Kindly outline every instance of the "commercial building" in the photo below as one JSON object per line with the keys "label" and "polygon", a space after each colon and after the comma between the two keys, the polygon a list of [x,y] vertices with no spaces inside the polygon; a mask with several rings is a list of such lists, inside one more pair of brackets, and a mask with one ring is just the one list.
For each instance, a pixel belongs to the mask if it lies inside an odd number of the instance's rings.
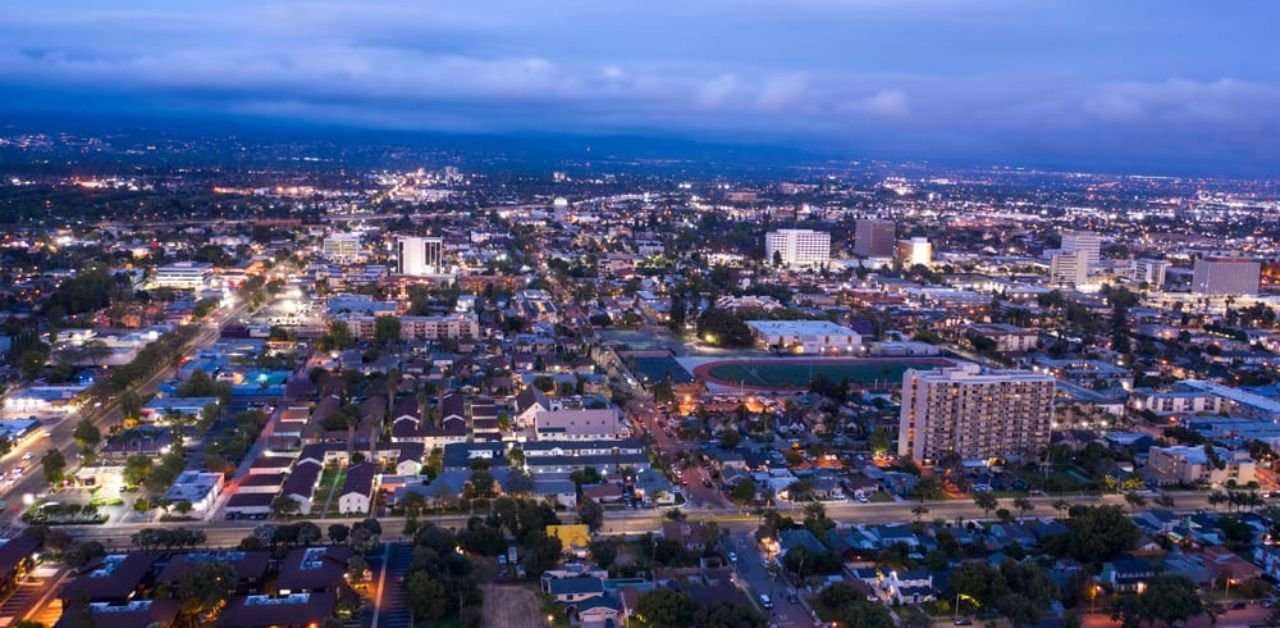
{"label": "commercial building", "polygon": [[1204,295],[1250,295],[1259,293],[1260,263],[1253,259],[1233,257],[1208,257],[1195,260],[1193,268],[1192,292]]}
{"label": "commercial building", "polygon": [[1243,486],[1256,480],[1256,465],[1247,452],[1227,450],[1219,447],[1187,446],[1153,447],[1148,451],[1148,463],[1144,470],[1150,479],[1162,484],[1185,484],[1206,483],[1213,486],[1219,486],[1231,482]]}
{"label": "commercial building", "polygon": [[1168,261],[1153,259],[1136,259],[1133,264],[1133,272],[1132,281],[1136,283],[1145,283],[1153,289],[1158,290],[1162,288],[1169,265]]}
{"label": "commercial building", "polygon": [[805,321],[769,320],[753,320],[746,322],[758,342],[769,348],[784,352],[817,354],[826,353],[851,353],[861,349],[861,335],[848,328],[825,320]]}
{"label": "commercial building", "polygon": [[784,229],[766,233],[766,259],[771,262],[780,258],[782,265],[793,268],[813,268],[825,266],[830,259],[830,233],[801,229]]}
{"label": "commercial building", "polygon": [[337,233],[327,236],[322,242],[322,255],[328,260],[339,263],[344,263],[353,261],[360,257],[362,252],[359,234]]}
{"label": "commercial building", "polygon": [[397,242],[397,273],[402,275],[415,276],[429,276],[443,274],[443,239],[439,237],[400,237]]}
{"label": "commercial building", "polygon": [[896,229],[894,221],[870,219],[860,219],[856,223],[854,254],[864,257],[893,257],[896,241]]}
{"label": "commercial building", "polygon": [[914,237],[909,239],[898,241],[897,257],[908,268],[920,265],[928,267],[932,265],[932,256],[933,252],[932,245],[925,237]]}
{"label": "commercial building", "polygon": [[1050,262],[1049,283],[1056,286],[1076,287],[1085,285],[1088,281],[1090,267],[1088,262],[1087,253],[1083,251],[1057,253],[1053,255]]}
{"label": "commercial building", "polygon": [[965,459],[992,459],[1025,460],[1034,457],[1048,445],[1053,414],[1055,382],[1053,376],[1025,371],[982,371],[977,364],[963,364],[959,366],[925,371],[910,369],[904,373],[899,433],[899,455],[912,457],[919,462],[935,462],[952,451]]}
{"label": "commercial building", "polygon": [[1082,231],[1068,231],[1061,234],[1061,249],[1063,253],[1084,253],[1088,269],[1096,268],[1099,263],[1101,255],[1102,236],[1094,232]]}
{"label": "commercial building", "polygon": [[186,261],[169,264],[158,267],[151,283],[154,287],[161,288],[188,289],[200,289],[207,286],[212,275],[212,264]]}

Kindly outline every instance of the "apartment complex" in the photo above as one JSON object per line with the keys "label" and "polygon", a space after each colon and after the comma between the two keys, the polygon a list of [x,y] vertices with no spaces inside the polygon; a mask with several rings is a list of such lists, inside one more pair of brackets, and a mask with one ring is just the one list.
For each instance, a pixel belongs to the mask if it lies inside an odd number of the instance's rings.
{"label": "apartment complex", "polygon": [[1163,485],[1207,483],[1212,486],[1220,486],[1231,482],[1243,486],[1256,480],[1256,464],[1245,451],[1236,451],[1210,446],[1172,446],[1168,447],[1153,447],[1148,451],[1147,477]]}
{"label": "apartment complex", "polygon": [[[441,316],[399,316],[401,340],[429,340],[449,338],[454,339],[476,339],[480,334],[478,318],[475,314],[455,314]],[[353,335],[362,339],[372,339],[375,335],[377,316],[371,315],[347,315],[340,319],[345,321]]]}
{"label": "apartment complex", "polygon": [[1207,257],[1195,260],[1193,269],[1192,292],[1204,295],[1250,295],[1259,293],[1259,286],[1261,265],[1258,261],[1246,258],[1230,257]]}
{"label": "apartment complex", "polygon": [[830,256],[830,233],[801,229],[784,229],[766,233],[766,259],[770,261],[780,259],[782,264],[790,268],[822,267],[828,263]]}
{"label": "apartment complex", "polygon": [[859,219],[856,224],[854,254],[864,257],[891,257],[894,253],[896,238],[896,227],[894,221],[869,219]]}
{"label": "apartment complex", "polygon": [[1055,384],[1053,376],[1025,371],[982,371],[977,364],[963,364],[958,366],[932,370],[910,369],[904,373],[899,433],[899,455],[912,457],[921,462],[935,462],[950,451],[966,459],[992,459],[1024,460],[1036,455],[1048,445],[1053,414]]}

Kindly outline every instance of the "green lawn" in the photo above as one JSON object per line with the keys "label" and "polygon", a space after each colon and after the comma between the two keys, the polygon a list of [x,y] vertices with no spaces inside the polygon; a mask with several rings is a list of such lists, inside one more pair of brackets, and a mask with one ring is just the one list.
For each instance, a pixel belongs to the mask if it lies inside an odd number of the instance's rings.
{"label": "green lawn", "polygon": [[860,362],[827,360],[799,361],[790,360],[773,362],[763,360],[749,363],[731,363],[711,367],[708,372],[711,377],[726,382],[739,382],[749,385],[772,387],[806,387],[814,375],[821,374],[836,383],[846,379],[855,384],[877,384],[900,385],[904,372],[911,367],[922,370],[936,368],[939,364],[921,360],[881,360]]}

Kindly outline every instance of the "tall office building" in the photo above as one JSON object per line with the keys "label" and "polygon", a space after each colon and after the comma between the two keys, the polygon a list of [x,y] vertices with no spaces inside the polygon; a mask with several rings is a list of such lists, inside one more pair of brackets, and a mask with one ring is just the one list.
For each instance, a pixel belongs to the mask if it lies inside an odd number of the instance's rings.
{"label": "tall office building", "polygon": [[1064,253],[1084,252],[1086,256],[1088,265],[1086,272],[1091,269],[1096,268],[1099,263],[1102,243],[1102,236],[1094,232],[1080,231],[1066,231],[1061,234],[1061,248]]}
{"label": "tall office building", "polygon": [[1153,290],[1160,290],[1163,286],[1166,274],[1169,264],[1166,260],[1152,259],[1136,259],[1133,263],[1133,275],[1132,280],[1136,283],[1145,283]]}
{"label": "tall office building", "polygon": [[766,233],[766,260],[771,263],[780,258],[783,265],[793,268],[809,267],[813,268],[825,266],[830,259],[830,233],[801,229],[784,229]]}
{"label": "tall office building", "polygon": [[1259,293],[1260,263],[1253,259],[1237,257],[1207,257],[1196,260],[1193,267],[1192,292],[1204,295],[1250,295]]}
{"label": "tall office building", "polygon": [[869,219],[859,219],[856,224],[854,254],[864,257],[891,257],[894,253],[896,238],[896,230],[894,221]]}
{"label": "tall office building", "polygon": [[925,237],[914,237],[907,240],[902,240],[898,242],[897,256],[902,262],[904,266],[909,268],[918,265],[922,265],[927,267],[932,265],[932,244]]}
{"label": "tall office building", "polygon": [[344,262],[352,260],[359,256],[361,252],[361,243],[359,234],[341,233],[333,233],[324,239],[322,245],[322,255],[329,260],[337,262]]}
{"label": "tall office building", "polygon": [[1075,287],[1082,286],[1088,282],[1089,272],[1089,266],[1086,252],[1081,251],[1063,252],[1053,255],[1050,262],[1049,283],[1056,286],[1066,286]]}
{"label": "tall office building", "polygon": [[1053,376],[1026,371],[983,371],[977,364],[966,363],[958,366],[924,371],[910,369],[904,373],[899,433],[899,456],[909,456],[918,462],[933,463],[952,451],[967,460],[999,458],[1016,461],[1031,460],[1049,445],[1054,403],[1055,381]]}
{"label": "tall office building", "polygon": [[443,273],[443,239],[438,237],[407,237],[400,237],[397,243],[397,270],[399,274],[414,276],[429,276]]}

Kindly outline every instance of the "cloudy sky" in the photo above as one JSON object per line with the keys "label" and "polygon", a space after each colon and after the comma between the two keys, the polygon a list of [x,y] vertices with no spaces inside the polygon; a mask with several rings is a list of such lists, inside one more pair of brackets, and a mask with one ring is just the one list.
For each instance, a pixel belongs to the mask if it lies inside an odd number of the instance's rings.
{"label": "cloudy sky", "polygon": [[368,128],[496,133],[526,132],[642,135],[785,145],[863,157],[1069,165],[1095,169],[1280,175],[1280,2],[1092,0],[415,0],[374,2],[196,0],[8,2],[0,27],[0,112],[183,115],[329,123]]}

